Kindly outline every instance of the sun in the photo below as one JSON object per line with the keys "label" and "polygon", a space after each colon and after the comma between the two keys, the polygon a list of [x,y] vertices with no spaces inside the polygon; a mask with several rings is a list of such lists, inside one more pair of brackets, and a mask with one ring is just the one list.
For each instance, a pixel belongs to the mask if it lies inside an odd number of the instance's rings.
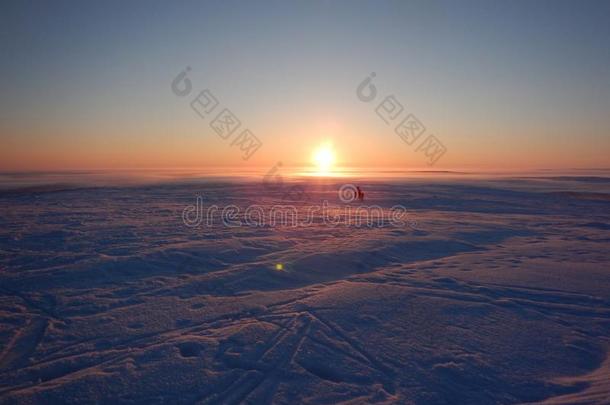
{"label": "sun", "polygon": [[313,156],[313,163],[318,167],[318,172],[322,174],[330,172],[335,162],[335,154],[331,144],[324,144],[319,147],[314,151]]}

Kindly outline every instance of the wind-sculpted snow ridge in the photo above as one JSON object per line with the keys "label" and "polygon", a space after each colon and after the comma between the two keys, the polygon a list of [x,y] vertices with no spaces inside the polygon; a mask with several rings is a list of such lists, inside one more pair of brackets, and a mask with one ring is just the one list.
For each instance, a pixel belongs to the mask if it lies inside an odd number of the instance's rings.
{"label": "wind-sculpted snow ridge", "polygon": [[336,193],[341,184],[319,180],[301,183],[309,198],[286,200],[252,182],[174,183],[85,188],[41,188],[0,193],[0,403],[199,403],[203,404],[376,403],[417,404],[610,403],[609,339],[610,333],[610,212],[608,181],[577,181],[572,178],[535,179],[463,180],[359,181],[369,203],[386,211],[399,204],[407,208],[408,219],[403,226],[385,223],[378,226],[332,226],[316,217],[309,226],[225,226],[221,222],[191,228],[183,223],[182,212],[200,196],[207,207],[294,204],[300,211],[326,200],[335,208],[343,206]]}

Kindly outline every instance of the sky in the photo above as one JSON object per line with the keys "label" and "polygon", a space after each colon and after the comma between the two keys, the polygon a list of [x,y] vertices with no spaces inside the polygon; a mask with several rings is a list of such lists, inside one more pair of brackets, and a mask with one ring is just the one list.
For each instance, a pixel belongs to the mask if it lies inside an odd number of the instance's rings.
{"label": "sky", "polygon": [[[145,1],[121,2],[7,0],[0,7],[0,171],[241,166],[307,165],[320,145],[331,145],[337,166],[455,169],[610,168],[610,1],[602,1],[218,1]],[[410,145],[397,135],[395,127],[412,113],[426,130]],[[218,135],[210,124],[227,107],[241,123],[234,133]],[[190,104],[207,88],[219,104],[207,115],[199,116]],[[190,93],[180,96],[172,90],[172,81],[189,66]],[[376,96],[372,101],[361,101],[356,88],[372,73]],[[388,95],[401,104],[400,114],[386,123],[381,117]],[[238,141],[247,128],[261,145],[249,156]],[[422,146],[435,139],[437,155]]]}

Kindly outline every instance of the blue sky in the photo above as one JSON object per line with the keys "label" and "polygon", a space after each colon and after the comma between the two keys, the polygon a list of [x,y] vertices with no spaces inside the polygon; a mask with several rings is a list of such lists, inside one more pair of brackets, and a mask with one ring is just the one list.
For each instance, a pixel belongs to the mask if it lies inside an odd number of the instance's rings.
{"label": "blue sky", "polygon": [[266,165],[278,159],[297,164],[307,160],[308,151],[326,139],[331,139],[343,164],[418,167],[424,162],[380,121],[370,105],[363,105],[355,96],[355,88],[368,73],[377,72],[376,84],[383,95],[392,94],[448,147],[445,167],[610,167],[610,1],[483,1],[451,2],[422,1],[202,2],[61,2],[7,1],[2,4],[0,128],[4,149],[1,169],[50,168],[237,165],[245,163],[195,115],[184,100],[177,99],[170,91],[169,83],[188,64],[195,89],[208,88],[262,139],[265,146],[249,164]]}

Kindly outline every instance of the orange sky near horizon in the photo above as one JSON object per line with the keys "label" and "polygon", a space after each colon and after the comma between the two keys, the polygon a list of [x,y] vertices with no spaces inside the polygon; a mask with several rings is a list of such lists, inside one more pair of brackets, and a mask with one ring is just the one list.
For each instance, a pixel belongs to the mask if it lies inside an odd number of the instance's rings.
{"label": "orange sky near horizon", "polygon": [[435,135],[447,148],[446,153],[433,165],[429,165],[425,155],[406,144],[388,127],[384,127],[371,110],[369,119],[380,128],[369,128],[378,133],[374,136],[347,125],[334,128],[303,128],[289,136],[272,135],[273,142],[265,142],[265,135],[259,135],[263,145],[248,161],[244,161],[239,149],[221,138],[203,125],[202,132],[196,127],[174,130],[175,135],[167,136],[173,129],[167,128],[163,131],[148,130],[125,136],[110,136],[99,130],[80,136],[41,131],[32,135],[3,135],[1,140],[0,171],[107,169],[230,167],[268,167],[280,162],[287,166],[313,166],[312,155],[319,146],[330,142],[334,151],[337,167],[395,167],[409,169],[457,170],[461,169],[522,170],[546,168],[557,169],[586,168],[610,168],[610,146],[605,138],[598,147],[571,141],[568,137],[556,137],[556,143],[534,137],[505,135],[501,136]]}

